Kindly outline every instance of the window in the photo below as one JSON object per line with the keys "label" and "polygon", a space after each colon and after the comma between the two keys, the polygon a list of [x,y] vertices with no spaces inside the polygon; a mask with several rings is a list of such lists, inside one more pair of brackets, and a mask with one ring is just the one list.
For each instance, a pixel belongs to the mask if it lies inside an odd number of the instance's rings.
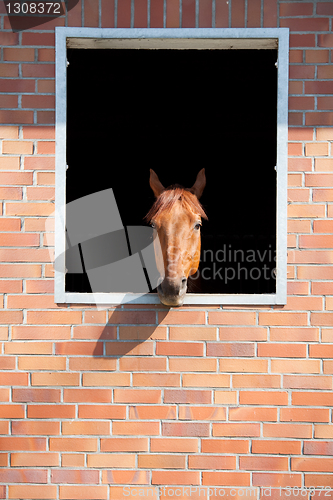
{"label": "window", "polygon": [[[200,269],[193,279],[193,292],[187,294],[184,304],[284,304],[286,297],[286,237],[288,46],[288,29],[128,29],[57,28],[57,96],[56,119],[57,141],[56,178],[56,285],[55,298],[56,302],[97,303],[159,303],[147,275],[147,255],[152,235],[146,227],[140,232],[139,245],[137,229],[144,226],[143,219],[155,199],[149,185],[149,169],[153,167],[165,187],[176,182],[190,188],[200,169],[206,167],[207,184],[201,200],[209,219],[203,222]],[[113,265],[113,285],[110,290],[102,265]],[[80,231],[80,220],[86,228]]]}

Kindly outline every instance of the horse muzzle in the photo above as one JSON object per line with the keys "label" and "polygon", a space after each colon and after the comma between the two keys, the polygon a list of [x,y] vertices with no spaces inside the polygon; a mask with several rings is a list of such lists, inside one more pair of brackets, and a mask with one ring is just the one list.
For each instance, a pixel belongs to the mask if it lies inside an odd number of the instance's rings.
{"label": "horse muzzle", "polygon": [[187,287],[187,277],[183,277],[179,279],[170,279],[166,278],[158,285],[157,290],[159,298],[162,303],[167,306],[181,306],[183,303],[185,298]]}

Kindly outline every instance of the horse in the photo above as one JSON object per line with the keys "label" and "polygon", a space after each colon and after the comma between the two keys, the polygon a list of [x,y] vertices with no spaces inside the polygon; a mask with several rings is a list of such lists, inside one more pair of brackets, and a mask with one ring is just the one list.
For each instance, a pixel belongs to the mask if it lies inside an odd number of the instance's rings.
{"label": "horse", "polygon": [[201,240],[200,229],[203,219],[209,219],[199,201],[206,184],[205,168],[198,173],[194,185],[190,188],[185,188],[177,184],[164,188],[156,173],[151,168],[149,183],[156,199],[145,219],[157,232],[159,244],[156,243],[157,238],[154,238],[154,246],[156,263],[160,276],[157,292],[161,303],[167,306],[181,306],[185,298],[189,277],[195,274],[198,270],[200,259]]}

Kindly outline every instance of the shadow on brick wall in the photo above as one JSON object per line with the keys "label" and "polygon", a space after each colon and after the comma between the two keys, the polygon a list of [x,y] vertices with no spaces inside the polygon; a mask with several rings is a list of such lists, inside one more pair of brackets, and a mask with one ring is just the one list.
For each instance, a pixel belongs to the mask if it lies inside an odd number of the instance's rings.
{"label": "shadow on brick wall", "polygon": [[108,320],[101,332],[92,355],[97,358],[120,358],[127,355],[132,356],[154,356],[153,343],[148,341],[154,339],[166,339],[166,327],[159,326],[157,318],[157,312],[154,310],[140,309],[138,310],[124,309],[124,306],[120,306],[108,312]]}

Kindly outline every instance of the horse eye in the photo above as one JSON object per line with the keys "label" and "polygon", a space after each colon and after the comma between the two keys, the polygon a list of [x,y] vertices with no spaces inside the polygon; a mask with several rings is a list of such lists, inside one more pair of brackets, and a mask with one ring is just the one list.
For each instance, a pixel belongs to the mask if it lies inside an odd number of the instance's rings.
{"label": "horse eye", "polygon": [[201,223],[199,222],[195,224],[194,228],[195,230],[199,230],[201,225]]}
{"label": "horse eye", "polygon": [[156,229],[156,224],[153,222],[151,222],[150,225],[153,229]]}

